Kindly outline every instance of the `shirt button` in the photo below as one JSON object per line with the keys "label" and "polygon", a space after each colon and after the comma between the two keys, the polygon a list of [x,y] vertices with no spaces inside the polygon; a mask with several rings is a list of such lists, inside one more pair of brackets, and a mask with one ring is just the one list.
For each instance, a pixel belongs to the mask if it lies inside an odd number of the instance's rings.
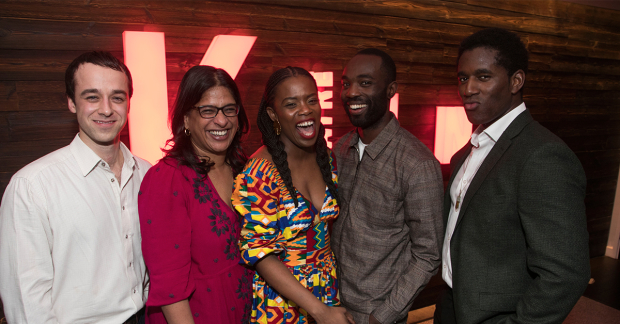
{"label": "shirt button", "polygon": [[115,182],[115,178],[114,180],[112,177],[111,182]]}
{"label": "shirt button", "polygon": [[125,206],[122,206],[122,210],[125,210]]}
{"label": "shirt button", "polygon": [[128,235],[126,235],[125,238],[128,239]]}
{"label": "shirt button", "polygon": [[103,161],[101,164],[104,168],[106,165]]}
{"label": "shirt button", "polygon": [[136,293],[137,291],[138,290],[134,288],[133,291],[133,293]]}
{"label": "shirt button", "polygon": [[129,267],[132,267],[132,262],[130,262],[129,265]]}

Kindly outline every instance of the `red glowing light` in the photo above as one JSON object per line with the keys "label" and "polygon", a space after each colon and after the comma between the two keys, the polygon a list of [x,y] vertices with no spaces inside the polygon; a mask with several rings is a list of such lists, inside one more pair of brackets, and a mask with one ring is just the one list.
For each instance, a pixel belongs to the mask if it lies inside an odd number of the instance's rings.
{"label": "red glowing light", "polygon": [[253,36],[221,35],[216,35],[213,39],[200,64],[201,65],[208,65],[223,69],[228,72],[233,79],[235,79],[242,65],[249,53],[257,37]]}
{"label": "red glowing light", "polygon": [[166,70],[165,47],[164,33],[158,32],[145,32],[123,31],[124,62],[128,67],[132,74],[134,92],[131,100],[129,114],[129,136],[132,153],[154,164],[164,156],[161,149],[170,135],[167,125],[168,108]]}
{"label": "red glowing light", "polygon": [[435,157],[443,164],[448,164],[453,154],[455,153],[469,140],[472,133],[472,124],[469,122],[462,106],[454,107],[437,106],[436,109],[435,153]]}
{"label": "red glowing light", "polygon": [[394,113],[395,117],[398,119],[399,98],[399,95],[400,94],[396,93],[395,94],[391,99],[389,108],[392,113]]}
{"label": "red glowing light", "polygon": [[[313,76],[317,83],[317,87],[319,88],[319,98],[322,111],[322,115],[324,115],[325,111],[333,108],[333,103],[330,101],[333,97],[333,91],[329,90],[324,90],[325,87],[333,87],[333,72],[316,72],[310,71],[310,74]],[[321,122],[325,128],[325,135],[324,137],[328,147],[331,149],[334,143],[328,140],[333,134],[331,127],[333,124],[333,117],[321,117]]]}
{"label": "red glowing light", "polygon": [[317,83],[317,87],[321,88],[322,87],[332,87],[333,85],[333,72],[316,72],[310,71],[310,74],[313,76]]}

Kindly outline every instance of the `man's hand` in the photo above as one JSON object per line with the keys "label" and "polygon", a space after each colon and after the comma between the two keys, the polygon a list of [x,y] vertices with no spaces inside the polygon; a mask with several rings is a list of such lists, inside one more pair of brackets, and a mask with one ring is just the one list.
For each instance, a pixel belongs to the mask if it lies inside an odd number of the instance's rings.
{"label": "man's hand", "polygon": [[381,324],[383,323],[379,322],[372,314],[369,317],[369,324]]}

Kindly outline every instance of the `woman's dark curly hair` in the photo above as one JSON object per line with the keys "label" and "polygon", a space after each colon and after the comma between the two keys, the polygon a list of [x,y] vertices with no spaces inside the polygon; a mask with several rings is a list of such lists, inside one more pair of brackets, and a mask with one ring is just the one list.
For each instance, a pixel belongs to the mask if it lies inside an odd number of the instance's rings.
{"label": "woman's dark curly hair", "polygon": [[186,72],[180,84],[174,106],[169,116],[169,122],[172,132],[172,137],[166,143],[168,149],[164,148],[165,156],[176,159],[180,165],[187,165],[205,178],[214,162],[205,159],[201,159],[196,156],[190,137],[185,135],[184,117],[191,112],[207,90],[217,86],[222,86],[228,89],[239,107],[238,122],[238,129],[229,148],[226,153],[226,161],[231,167],[235,176],[241,172],[247,160],[247,156],[243,152],[241,145],[242,140],[249,130],[249,122],[243,106],[238,88],[234,81],[225,70],[208,66],[194,66]]}
{"label": "woman's dark curly hair", "polygon": [[[267,112],[267,107],[274,107],[274,99],[278,86],[286,79],[290,77],[302,76],[310,78],[313,82],[316,89],[316,81],[309,72],[302,68],[289,66],[278,70],[271,75],[267,83],[259,108],[257,119],[258,127],[262,135],[262,139],[263,143],[267,148],[279,173],[294,201],[296,208],[298,205],[298,199],[294,188],[283,142],[277,136],[273,127],[273,122],[270,118]],[[331,167],[329,163],[329,155],[326,142],[324,138],[325,130],[324,126],[320,124],[318,137],[315,144],[316,154],[316,160],[321,172],[323,179],[327,186],[332,196],[337,200],[337,189],[332,179]]]}

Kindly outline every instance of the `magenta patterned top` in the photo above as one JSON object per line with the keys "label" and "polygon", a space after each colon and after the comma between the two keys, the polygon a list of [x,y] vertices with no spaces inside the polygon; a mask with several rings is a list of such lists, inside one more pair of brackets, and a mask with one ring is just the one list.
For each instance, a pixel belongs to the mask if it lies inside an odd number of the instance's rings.
{"label": "magenta patterned top", "polygon": [[167,158],[162,160],[149,170],[142,183],[138,201],[143,254],[150,278],[150,287],[148,295],[146,314],[146,323],[167,323],[159,306],[175,303],[188,298],[195,323],[247,323],[251,309],[253,272],[239,264],[240,256],[237,244],[242,220],[219,196],[209,178],[202,180],[202,176],[186,166],[178,166],[176,160]]}

